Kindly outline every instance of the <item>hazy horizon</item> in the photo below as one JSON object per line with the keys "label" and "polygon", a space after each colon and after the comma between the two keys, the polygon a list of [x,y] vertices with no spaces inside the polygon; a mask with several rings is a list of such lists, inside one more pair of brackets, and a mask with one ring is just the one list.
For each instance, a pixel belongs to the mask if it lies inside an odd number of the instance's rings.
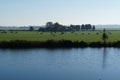
{"label": "hazy horizon", "polygon": [[0,0],[0,26],[20,26],[37,25],[43,25],[47,22],[50,21],[55,22],[59,22],[59,23],[64,25],[77,24],[85,24],[106,25],[104,24],[113,25],[120,25],[119,20],[120,22],[120,15],[119,17],[120,11],[120,7],[119,5],[120,1],[118,0],[81,0]]}

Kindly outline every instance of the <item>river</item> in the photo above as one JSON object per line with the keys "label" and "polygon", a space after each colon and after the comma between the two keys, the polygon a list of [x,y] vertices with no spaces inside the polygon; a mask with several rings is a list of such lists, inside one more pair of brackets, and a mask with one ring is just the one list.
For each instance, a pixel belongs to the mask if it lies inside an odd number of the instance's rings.
{"label": "river", "polygon": [[120,71],[120,49],[118,48],[73,48],[69,49],[16,49],[10,50],[12,49],[0,49],[0,80],[120,80],[120,75],[119,77]]}

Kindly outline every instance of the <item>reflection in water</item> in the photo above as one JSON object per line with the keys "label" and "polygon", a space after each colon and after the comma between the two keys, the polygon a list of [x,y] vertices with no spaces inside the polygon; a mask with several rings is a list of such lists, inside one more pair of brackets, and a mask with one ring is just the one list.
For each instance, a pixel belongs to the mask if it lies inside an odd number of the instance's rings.
{"label": "reflection in water", "polygon": [[102,67],[104,70],[106,66],[107,56],[107,49],[105,48],[103,48],[103,62]]}

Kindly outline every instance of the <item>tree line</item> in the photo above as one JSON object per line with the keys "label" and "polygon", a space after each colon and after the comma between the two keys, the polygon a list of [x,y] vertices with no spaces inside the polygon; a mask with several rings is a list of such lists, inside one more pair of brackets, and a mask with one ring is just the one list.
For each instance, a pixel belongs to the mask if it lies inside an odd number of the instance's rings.
{"label": "tree line", "polygon": [[[56,32],[69,31],[95,31],[96,29],[95,25],[87,24],[77,25],[73,25],[67,26],[60,24],[57,22],[55,23],[51,22],[47,22],[45,26],[46,27],[40,27],[38,31],[46,32],[47,31]],[[32,31],[34,30],[34,27],[31,26],[29,30]]]}

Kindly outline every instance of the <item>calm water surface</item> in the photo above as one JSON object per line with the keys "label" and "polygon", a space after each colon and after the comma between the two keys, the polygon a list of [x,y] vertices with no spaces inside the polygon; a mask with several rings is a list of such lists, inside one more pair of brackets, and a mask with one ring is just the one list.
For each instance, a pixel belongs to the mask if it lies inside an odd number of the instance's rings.
{"label": "calm water surface", "polygon": [[33,49],[17,50],[1,49],[0,52],[0,80],[120,80],[120,49],[114,48],[82,48],[74,49],[76,48],[73,48],[69,49]]}

